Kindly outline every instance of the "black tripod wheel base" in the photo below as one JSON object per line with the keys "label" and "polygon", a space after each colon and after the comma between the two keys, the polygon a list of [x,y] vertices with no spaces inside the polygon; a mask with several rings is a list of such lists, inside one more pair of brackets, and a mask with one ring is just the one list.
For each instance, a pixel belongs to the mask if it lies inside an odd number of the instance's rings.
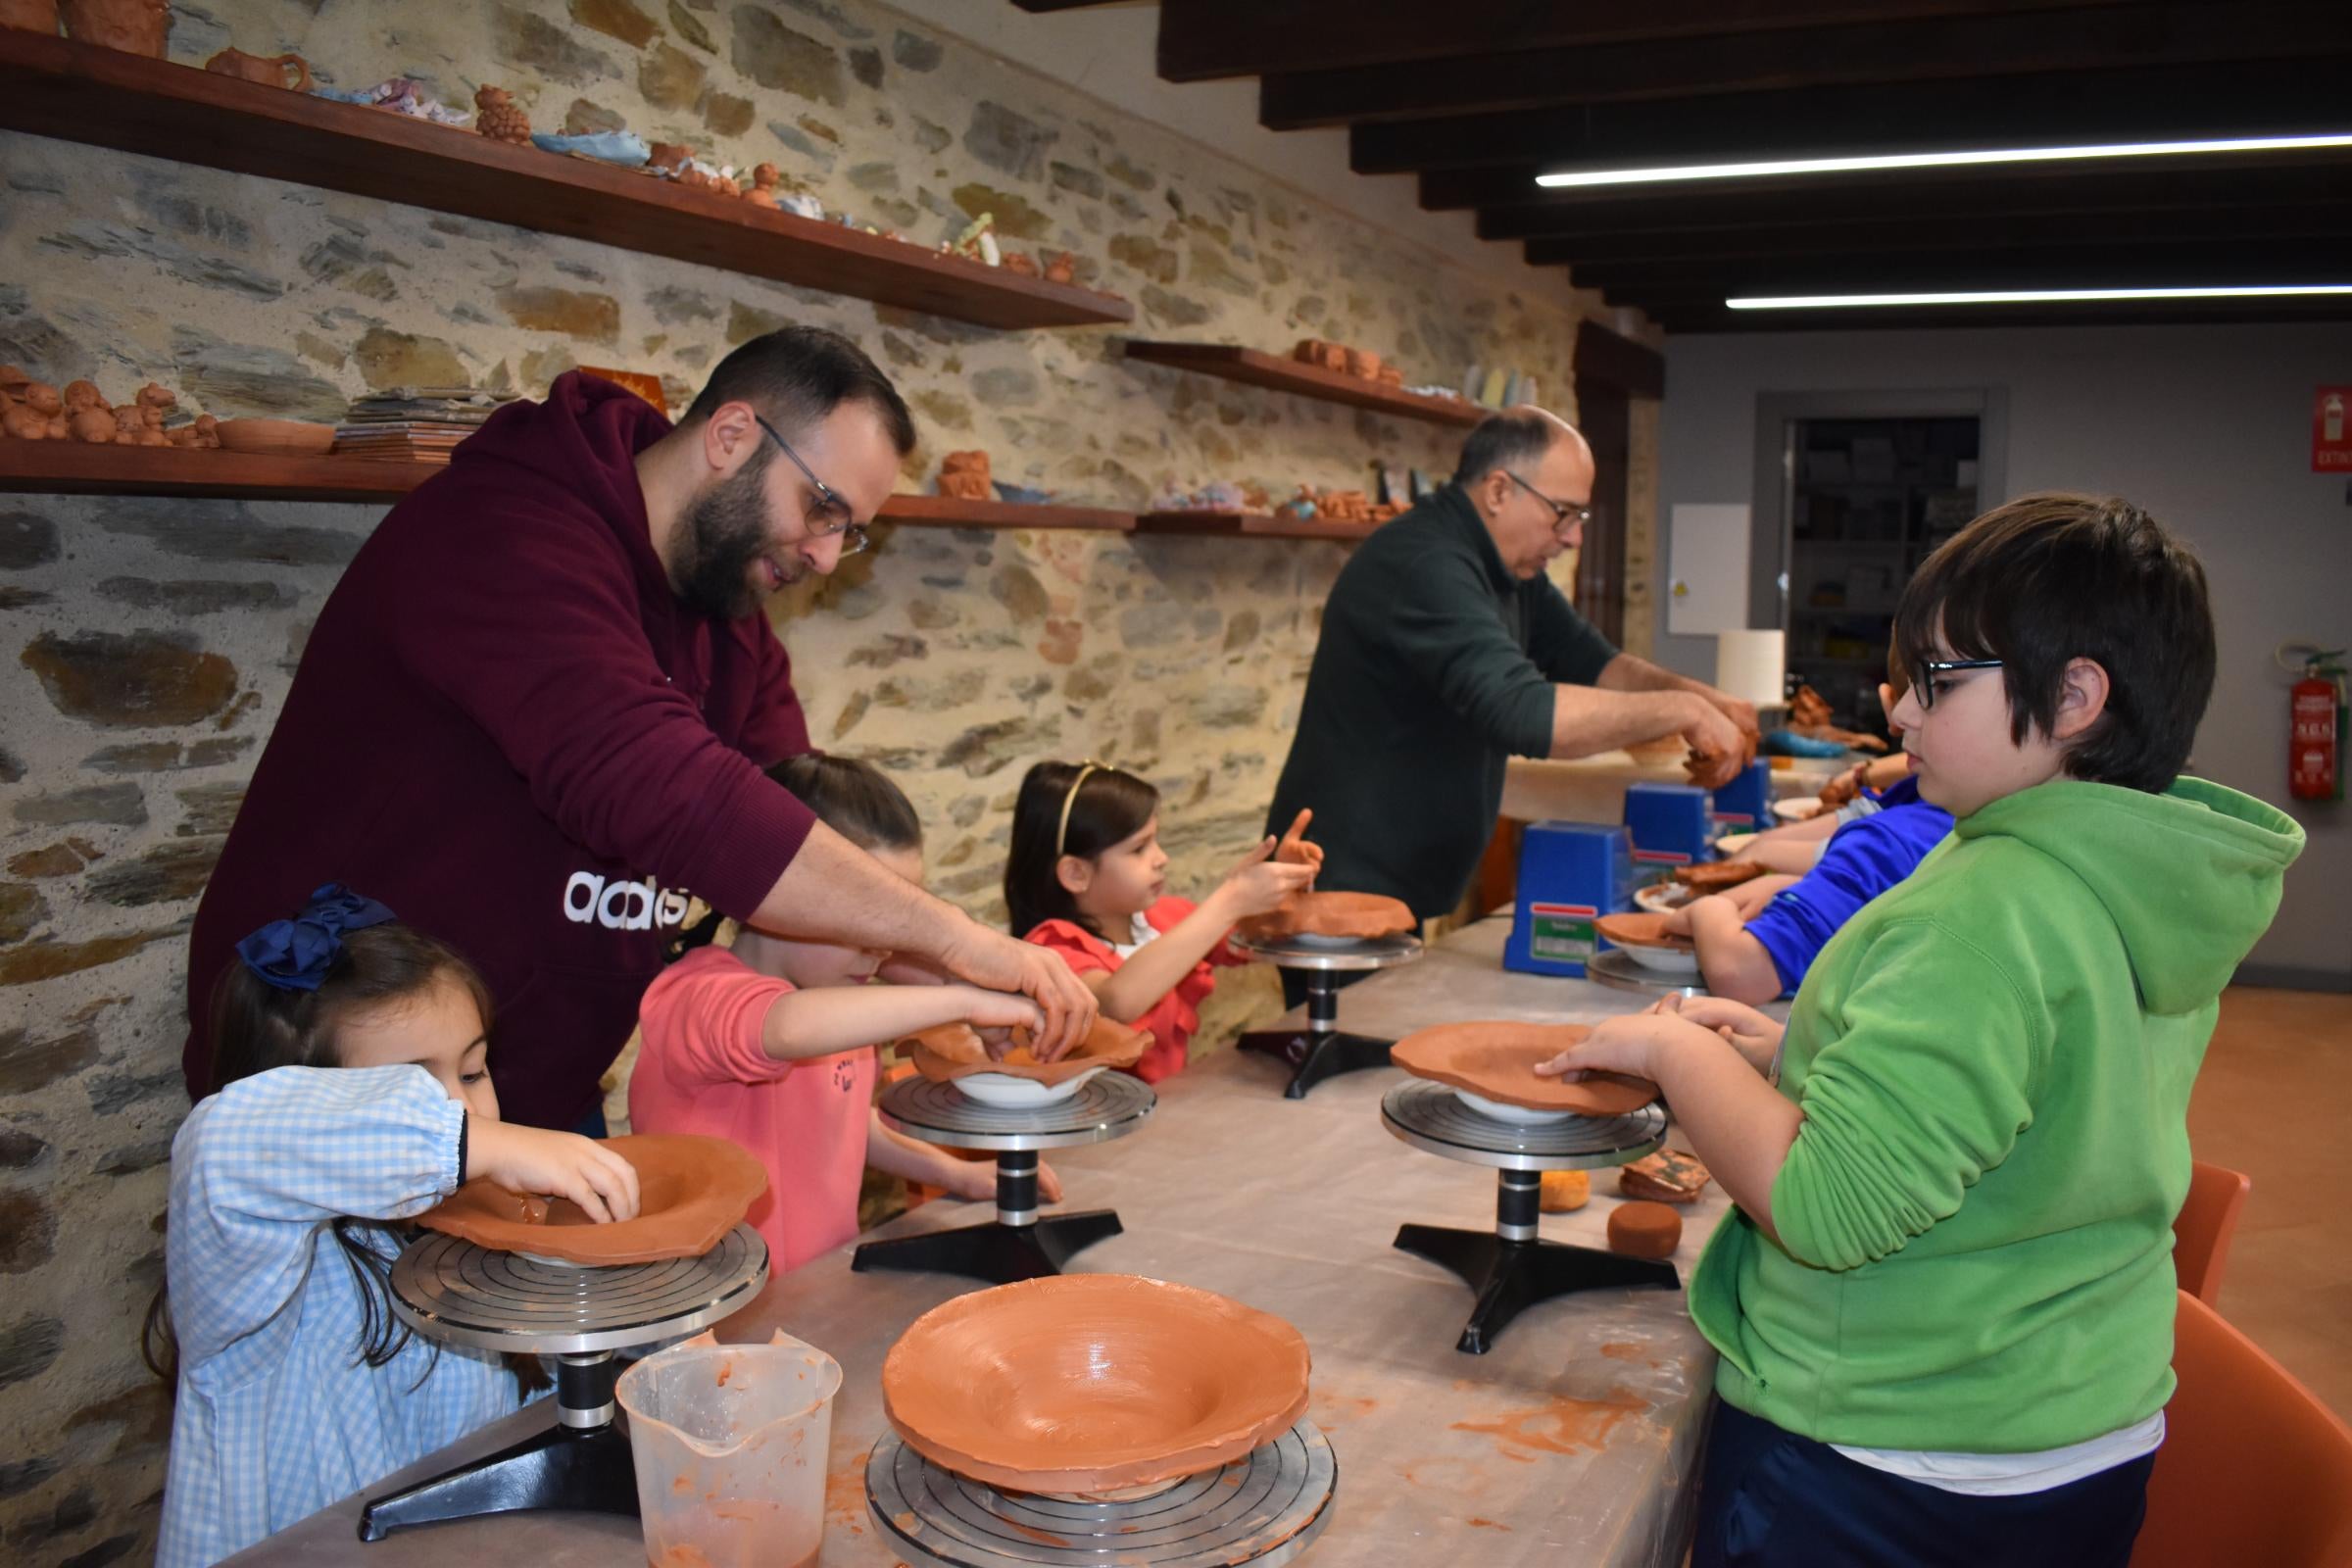
{"label": "black tripod wheel base", "polygon": [[631,1448],[624,1431],[616,1422],[583,1430],[558,1423],[516,1444],[454,1471],[369,1502],[364,1509],[357,1531],[362,1542],[379,1542],[391,1531],[422,1524],[530,1509],[569,1509],[638,1517],[640,1511]]}
{"label": "black tripod wheel base", "polygon": [[1508,1241],[1495,1234],[1408,1223],[1400,1227],[1394,1246],[1450,1269],[1476,1292],[1476,1304],[1455,1348],[1464,1353],[1485,1354],[1518,1313],[1532,1304],[1583,1290],[1645,1286],[1680,1290],[1679,1275],[1671,1263],[1627,1257],[1603,1250],[1544,1241]]}
{"label": "black tripod wheel base", "polygon": [[893,1270],[955,1274],[1000,1284],[1058,1275],[1071,1256],[1100,1241],[1121,1233],[1122,1226],[1114,1210],[1096,1210],[1043,1217],[1030,1224],[1009,1225],[997,1221],[911,1237],[867,1243],[857,1248],[852,1264],[853,1271]]}
{"label": "black tripod wheel base", "polygon": [[1301,1099],[1318,1084],[1340,1074],[1390,1065],[1393,1042],[1337,1031],[1319,1032],[1298,1030],[1245,1033],[1237,1041],[1238,1049],[1265,1053],[1287,1062],[1296,1070],[1284,1094],[1287,1099]]}

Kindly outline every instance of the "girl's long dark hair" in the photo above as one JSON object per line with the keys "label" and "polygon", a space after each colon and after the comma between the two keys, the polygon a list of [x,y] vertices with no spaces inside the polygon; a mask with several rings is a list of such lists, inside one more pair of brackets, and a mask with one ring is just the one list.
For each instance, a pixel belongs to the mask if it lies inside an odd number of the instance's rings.
{"label": "girl's long dark hair", "polygon": [[[215,1058],[210,1092],[280,1066],[340,1067],[335,1041],[337,1025],[356,1011],[427,995],[437,985],[453,984],[467,992],[488,1033],[495,1009],[487,983],[458,953],[411,926],[392,922],[341,933],[342,951],[315,992],[280,990],[263,981],[234,958],[213,988],[212,1010]],[[405,1225],[338,1215],[329,1226],[360,1291],[362,1321],[355,1359],[374,1369],[388,1364],[407,1347],[413,1332],[392,1312],[386,1241],[396,1250]],[[142,1335],[142,1357],[159,1378],[176,1384],[177,1345],[169,1320],[168,1284],[151,1301]],[[525,1397],[549,1383],[536,1358],[509,1355],[505,1359]],[[418,1381],[431,1372],[438,1346]]]}
{"label": "girl's long dark hair", "polygon": [[[766,775],[798,798],[822,822],[865,852],[921,851],[923,840],[920,818],[910,801],[885,773],[861,760],[811,752],[770,766]],[[714,941],[727,916],[712,908],[669,942],[666,956],[672,961]]]}
{"label": "girl's long dark hair", "polygon": [[[1088,764],[1045,760],[1030,767],[1017,795],[1004,888],[1011,934],[1023,938],[1046,920],[1064,919],[1106,941],[1095,918],[1083,913],[1057,875],[1057,859],[1064,854],[1091,860],[1145,827],[1158,810],[1160,797],[1155,787],[1123,770],[1096,765],[1079,777]],[[1065,801],[1068,807],[1066,831],[1062,826]]]}

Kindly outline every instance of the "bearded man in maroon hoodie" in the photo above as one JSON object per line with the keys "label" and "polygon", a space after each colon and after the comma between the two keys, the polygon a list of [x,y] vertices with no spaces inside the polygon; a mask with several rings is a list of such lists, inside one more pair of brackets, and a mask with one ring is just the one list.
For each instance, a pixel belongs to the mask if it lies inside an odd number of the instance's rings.
{"label": "bearded man in maroon hoodie", "polygon": [[989,929],[901,879],[819,822],[762,769],[810,749],[787,656],[761,610],[767,596],[858,549],[916,437],[905,402],[864,353],[839,334],[799,326],[755,339],[726,357],[676,427],[632,393],[574,371],[557,379],[544,403],[507,406],[382,521],[327,600],[199,910],[191,939],[185,1074],[192,1099],[213,1088],[212,993],[242,936],[296,907],[318,884],[343,881],[462,953],[485,974],[497,1001],[492,1075],[507,1118],[545,1127],[601,1127],[599,1081],[632,1032],[639,996],[660,968],[665,932],[682,922],[689,894],[761,928],[906,956],[977,985],[1028,994],[1046,1013],[1045,1049],[1057,1055],[1093,1023],[1093,997],[1052,954]]}

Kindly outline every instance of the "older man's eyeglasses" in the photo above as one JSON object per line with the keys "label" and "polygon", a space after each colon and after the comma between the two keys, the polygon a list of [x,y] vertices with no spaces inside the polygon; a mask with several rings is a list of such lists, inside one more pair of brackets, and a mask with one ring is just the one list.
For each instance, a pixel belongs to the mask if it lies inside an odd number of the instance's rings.
{"label": "older man's eyeglasses", "polygon": [[1593,510],[1591,506],[1562,503],[1546,495],[1518,475],[1505,469],[1506,476],[1553,512],[1555,518],[1553,527],[1555,534],[1564,534],[1574,528],[1589,525],[1593,518]]}
{"label": "older man's eyeglasses", "polygon": [[806,533],[811,537],[842,536],[841,552],[844,556],[861,552],[868,548],[869,536],[865,527],[854,521],[854,514],[849,503],[817,476],[764,417],[756,414],[755,417],[763,431],[803,473],[815,493],[815,501],[804,508]]}
{"label": "older man's eyeglasses", "polygon": [[1923,676],[1912,681],[1912,692],[1923,711],[1933,709],[1938,686],[1943,684],[1942,677],[1954,672],[2002,667],[2004,661],[1996,659],[1975,659],[1977,660],[1922,661]]}

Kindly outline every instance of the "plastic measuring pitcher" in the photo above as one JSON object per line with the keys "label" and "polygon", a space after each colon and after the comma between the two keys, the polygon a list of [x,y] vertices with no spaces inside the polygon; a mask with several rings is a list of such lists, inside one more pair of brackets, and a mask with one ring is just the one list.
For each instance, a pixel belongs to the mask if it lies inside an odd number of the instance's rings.
{"label": "plastic measuring pitcher", "polygon": [[639,1361],[619,1377],[615,1396],[627,1414],[647,1555],[652,1568],[815,1568],[821,1544],[831,1407],[843,1376],[836,1360],[812,1347],[778,1331],[768,1344],[721,1345],[708,1332]]}

